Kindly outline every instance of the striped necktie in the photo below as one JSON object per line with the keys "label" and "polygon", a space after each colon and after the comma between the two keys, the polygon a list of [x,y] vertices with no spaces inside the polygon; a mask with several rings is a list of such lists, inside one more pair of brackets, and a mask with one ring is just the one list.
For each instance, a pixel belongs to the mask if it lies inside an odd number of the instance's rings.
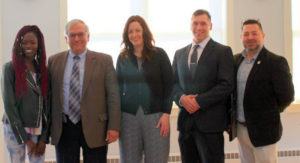
{"label": "striped necktie", "polygon": [[70,81],[69,96],[69,118],[75,125],[80,119],[80,100],[81,102],[80,95],[80,84],[79,64],[80,58],[79,56],[75,56],[73,57],[74,63],[72,69],[71,77]]}
{"label": "striped necktie", "polygon": [[190,65],[190,69],[192,76],[194,76],[196,69],[197,65],[198,55],[197,49],[199,48],[199,45],[196,45],[193,47],[193,51],[191,56]]}

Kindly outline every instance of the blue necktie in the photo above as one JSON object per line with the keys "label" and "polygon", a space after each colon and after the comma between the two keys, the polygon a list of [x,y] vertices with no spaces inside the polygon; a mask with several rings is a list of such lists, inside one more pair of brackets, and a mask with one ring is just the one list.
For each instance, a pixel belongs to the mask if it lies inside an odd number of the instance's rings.
{"label": "blue necktie", "polygon": [[193,77],[194,75],[196,70],[198,58],[197,48],[198,50],[199,46],[200,45],[196,45],[193,47],[193,51],[191,56],[190,65],[190,71],[192,75]]}
{"label": "blue necktie", "polygon": [[80,86],[79,64],[80,58],[79,56],[75,56],[73,57],[74,63],[72,69],[71,77],[70,81],[69,96],[69,118],[75,125],[80,119]]}

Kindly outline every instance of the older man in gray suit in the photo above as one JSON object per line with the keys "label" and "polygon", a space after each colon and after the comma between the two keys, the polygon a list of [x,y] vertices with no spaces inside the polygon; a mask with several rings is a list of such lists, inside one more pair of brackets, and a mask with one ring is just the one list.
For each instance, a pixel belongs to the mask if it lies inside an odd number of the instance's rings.
{"label": "older man in gray suit", "polygon": [[52,110],[51,142],[56,146],[56,157],[58,163],[66,162],[71,163],[79,162],[80,154],[80,146],[83,150],[84,162],[106,162],[107,148],[107,144],[116,141],[119,135],[120,123],[120,103],[119,90],[116,77],[115,70],[113,66],[112,59],[109,55],[88,50],[86,46],[89,40],[89,33],[88,26],[82,20],[74,19],[67,23],[66,28],[66,40],[70,48],[70,50],[59,53],[49,58],[49,62],[48,67],[51,78],[52,98],[51,104]]}

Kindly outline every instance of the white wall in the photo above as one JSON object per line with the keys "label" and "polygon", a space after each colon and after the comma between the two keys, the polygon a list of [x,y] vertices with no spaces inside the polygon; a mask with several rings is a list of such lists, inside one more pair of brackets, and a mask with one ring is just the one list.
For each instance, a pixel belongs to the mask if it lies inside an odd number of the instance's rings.
{"label": "white wall", "polygon": [[[4,162],[5,160],[5,154],[4,156],[5,151],[4,148],[5,150],[4,144],[2,131],[2,127],[0,127],[0,162]],[[1,38],[2,34],[2,11],[1,13],[2,9],[2,0],[0,0],[0,62],[1,64],[2,56],[2,36]],[[3,114],[2,111],[3,106],[1,101],[0,104],[0,118],[1,116]],[[0,93],[0,97],[2,100],[2,97]]]}
{"label": "white wall", "polygon": [[243,47],[240,40],[241,26],[243,21],[249,18],[259,19],[262,23],[263,29],[266,34],[265,42],[265,46],[276,53],[282,55],[284,54],[284,31],[283,4],[283,0],[233,0],[232,6],[232,14],[234,21],[230,25],[234,35],[234,37],[231,43],[235,44],[235,48],[233,49],[235,53],[242,51]]}
{"label": "white wall", "polygon": [[265,47],[271,51],[279,55],[286,57],[292,71],[292,40],[291,17],[291,0],[227,0],[227,6],[228,4],[227,13],[228,11],[227,32],[228,43],[232,48],[234,53],[242,52],[243,48],[240,38],[241,26],[243,21],[249,18],[258,19],[261,21],[263,29],[266,35],[265,42]]}
{"label": "white wall", "polygon": [[60,51],[60,35],[59,37],[60,31],[60,8],[59,4],[60,4],[59,0],[50,0],[52,1],[44,0],[1,0],[3,6],[1,11],[2,13],[2,41],[3,39],[2,45],[3,49],[1,50],[3,55],[2,54],[3,63],[11,59],[11,51],[14,40],[17,33],[19,29],[26,25],[31,25],[35,24],[40,28],[43,33],[45,38],[47,54],[51,54]]}

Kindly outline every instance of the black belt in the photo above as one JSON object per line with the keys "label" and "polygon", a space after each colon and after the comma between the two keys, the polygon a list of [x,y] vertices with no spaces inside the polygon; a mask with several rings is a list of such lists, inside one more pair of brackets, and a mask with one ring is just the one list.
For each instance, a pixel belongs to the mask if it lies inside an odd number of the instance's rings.
{"label": "black belt", "polygon": [[68,115],[63,113],[62,115],[62,119],[63,123],[67,123],[68,119],[69,121]]}
{"label": "black belt", "polygon": [[[62,115],[62,119],[63,123],[68,123],[69,122],[73,124],[73,122],[69,119],[69,115],[68,115],[64,113]],[[79,124],[81,123],[81,120],[80,120],[74,125]]]}

